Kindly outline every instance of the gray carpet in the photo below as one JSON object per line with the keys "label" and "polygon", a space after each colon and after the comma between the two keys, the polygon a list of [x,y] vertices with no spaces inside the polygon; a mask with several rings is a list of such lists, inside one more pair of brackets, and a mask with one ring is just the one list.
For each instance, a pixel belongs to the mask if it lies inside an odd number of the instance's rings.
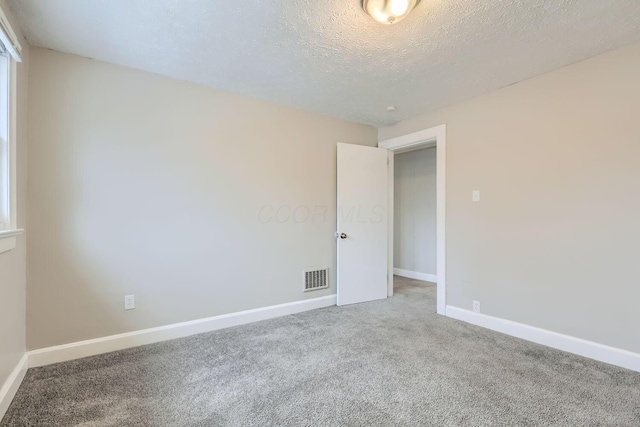
{"label": "gray carpet", "polygon": [[640,426],[640,374],[557,351],[435,315],[435,285],[399,278],[395,296],[388,300],[338,308],[333,307],[195,336],[30,370],[0,426],[386,426]]}

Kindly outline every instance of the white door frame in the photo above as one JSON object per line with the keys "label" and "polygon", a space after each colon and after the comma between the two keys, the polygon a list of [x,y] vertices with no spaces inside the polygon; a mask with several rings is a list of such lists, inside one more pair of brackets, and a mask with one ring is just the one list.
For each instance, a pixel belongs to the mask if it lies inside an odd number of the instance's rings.
{"label": "white door frame", "polygon": [[389,205],[388,214],[389,222],[388,227],[389,231],[388,254],[388,296],[393,296],[393,269],[394,257],[393,250],[394,206],[393,201],[394,179],[394,154],[432,147],[437,147],[437,187],[436,191],[437,233],[437,314],[446,315],[446,246],[445,231],[446,209],[446,124],[438,126],[379,142],[378,147],[389,150]]}

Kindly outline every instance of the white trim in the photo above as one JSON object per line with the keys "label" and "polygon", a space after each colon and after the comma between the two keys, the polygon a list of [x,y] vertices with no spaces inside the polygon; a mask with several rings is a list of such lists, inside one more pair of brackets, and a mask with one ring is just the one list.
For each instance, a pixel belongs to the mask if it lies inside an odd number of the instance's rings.
{"label": "white trim", "polygon": [[9,376],[0,390],[0,421],[3,418],[22,382],[27,371],[28,363],[28,358],[25,353]]}
{"label": "white trim", "polygon": [[20,235],[24,231],[21,229],[17,230],[8,230],[0,231],[0,254],[4,252],[10,251],[16,247],[16,243],[17,241],[16,236]]}
{"label": "white trim", "polygon": [[388,154],[388,205],[387,213],[388,215],[388,235],[387,250],[388,254],[387,267],[388,283],[387,296],[392,297],[394,293],[393,281],[394,271],[394,217],[395,213],[394,204],[394,195],[395,187],[393,183],[395,174],[395,152],[389,149]]}
{"label": "white trim", "polygon": [[336,305],[336,294],[326,296],[282,304],[179,323],[126,333],[35,350],[27,352],[29,360],[29,367],[36,367],[124,349],[193,335],[293,314]]}
{"label": "white trim", "polygon": [[459,320],[539,344],[624,368],[640,372],[640,354],[578,338],[516,322],[471,311],[452,306],[446,306],[446,313],[447,317]]}
{"label": "white trim", "polygon": [[[437,146],[437,181],[436,185],[437,225],[437,314],[446,315],[446,195],[446,124],[379,142],[378,146],[397,153]],[[393,249],[392,244],[389,250],[389,263],[393,266]],[[393,177],[391,176],[389,182],[390,189],[394,186]],[[393,285],[392,278],[388,285],[392,292]],[[392,233],[392,223],[389,229]]]}
{"label": "white trim", "polygon": [[379,142],[378,146],[398,153],[418,149],[425,148],[425,143],[430,144],[430,146],[436,146],[438,136],[444,133],[446,124],[405,135]]}
{"label": "white trim", "polygon": [[418,272],[403,269],[395,268],[393,270],[393,274],[399,276],[412,279],[425,281],[433,283],[437,283],[437,275]]}
{"label": "white trim", "polygon": [[13,250],[16,246],[17,245],[17,241],[15,237],[9,237],[11,238],[6,238],[0,239],[0,254]]}
{"label": "white trim", "polygon": [[0,53],[0,230],[7,230],[13,228],[12,207],[13,185],[12,162],[14,149],[10,131],[10,121],[12,101],[11,96],[11,80],[12,62],[10,56],[5,53]]}
{"label": "white trim", "polygon": [[7,134],[9,145],[9,211],[10,229],[14,230],[18,228],[17,215],[17,115],[17,61],[10,61],[9,80],[9,86],[8,91],[9,99],[7,125]]}
{"label": "white trim", "polygon": [[22,62],[21,55],[22,48],[14,31],[10,24],[8,19],[1,7],[0,10],[0,39],[7,50],[16,62]]}
{"label": "white trim", "polygon": [[14,229],[12,230],[1,230],[0,233],[0,240],[8,238],[15,237],[23,233],[25,231],[22,229]]}

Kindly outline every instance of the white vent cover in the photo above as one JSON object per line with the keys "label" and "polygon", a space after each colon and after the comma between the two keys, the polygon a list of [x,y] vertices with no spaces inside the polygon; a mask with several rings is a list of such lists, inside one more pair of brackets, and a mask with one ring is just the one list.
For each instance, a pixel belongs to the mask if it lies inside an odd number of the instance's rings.
{"label": "white vent cover", "polygon": [[329,287],[329,268],[322,268],[324,269],[313,270],[309,270],[304,272],[304,290],[305,292],[314,290],[325,289]]}

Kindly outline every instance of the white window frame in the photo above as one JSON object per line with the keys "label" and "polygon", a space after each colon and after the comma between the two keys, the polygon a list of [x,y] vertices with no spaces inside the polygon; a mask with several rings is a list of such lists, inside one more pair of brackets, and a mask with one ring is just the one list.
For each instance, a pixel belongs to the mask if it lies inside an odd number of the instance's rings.
{"label": "white window frame", "polygon": [[10,116],[9,112],[10,108],[10,76],[11,72],[10,68],[11,58],[5,53],[0,54],[0,232],[15,229],[15,216],[13,210],[15,203],[13,203],[15,194],[14,183],[15,183],[14,174],[15,168],[13,167],[14,149],[10,135]]}
{"label": "white window frame", "polygon": [[0,8],[0,41],[7,51],[0,54],[0,254],[16,247],[16,236],[24,230],[18,229],[17,212],[17,159],[16,152],[17,78],[17,63],[21,61],[21,48],[15,33],[12,29],[4,12]]}

